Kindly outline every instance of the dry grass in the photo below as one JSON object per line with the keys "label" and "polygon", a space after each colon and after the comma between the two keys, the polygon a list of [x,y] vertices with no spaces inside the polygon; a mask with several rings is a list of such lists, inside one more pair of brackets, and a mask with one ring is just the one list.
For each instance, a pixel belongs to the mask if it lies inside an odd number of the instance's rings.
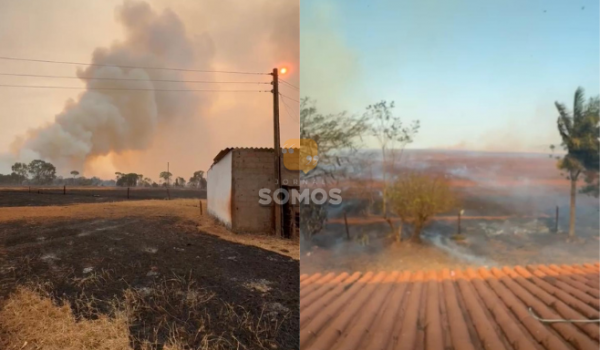
{"label": "dry grass", "polygon": [[272,251],[299,260],[299,243],[267,235],[235,234],[229,231],[206,214],[206,201],[202,200],[204,216],[200,216],[200,210],[197,199],[175,199],[170,201],[164,200],[148,200],[126,201],[107,203],[91,203],[62,206],[32,207],[12,207],[2,208],[1,222],[17,220],[23,220],[31,222],[38,222],[46,220],[53,220],[70,219],[76,217],[80,219],[111,219],[143,217],[175,217],[197,223],[198,229],[204,233],[215,235],[222,239],[241,244],[253,246]]}
{"label": "dry grass", "polygon": [[[154,349],[173,350],[191,349],[204,350],[239,349],[273,349],[278,347],[273,341],[283,321],[290,313],[271,318],[266,312],[257,318],[239,306],[229,304],[215,298],[214,294],[200,288],[184,278],[171,278],[155,283],[152,287],[139,290],[127,288],[121,301],[116,299],[105,301],[82,295],[74,301],[53,298],[51,294],[52,286],[40,284],[17,288],[3,304],[0,313],[0,349],[7,350],[131,350],[135,349],[148,350]],[[142,326],[151,318],[160,319],[159,324],[148,327]],[[209,302],[213,308],[216,304],[219,310],[217,316],[208,307]],[[181,317],[177,310],[186,310],[186,317]],[[222,330],[219,334],[214,333],[213,328]]]}
{"label": "dry grass", "polygon": [[96,319],[77,321],[69,304],[65,303],[61,306],[54,304],[51,299],[29,289],[19,288],[6,302],[0,312],[0,345],[1,349],[14,350],[43,349],[48,350],[83,350],[87,349],[102,350],[131,350],[129,336],[129,321],[125,312],[119,311],[112,317],[101,315]]}

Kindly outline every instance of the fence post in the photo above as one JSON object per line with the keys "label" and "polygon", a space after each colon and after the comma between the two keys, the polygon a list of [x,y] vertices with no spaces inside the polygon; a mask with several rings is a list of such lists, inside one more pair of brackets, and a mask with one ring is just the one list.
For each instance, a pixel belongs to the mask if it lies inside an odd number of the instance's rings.
{"label": "fence post", "polygon": [[127,199],[130,199],[130,187],[128,187],[127,190]]}
{"label": "fence post", "polygon": [[350,236],[349,229],[347,221],[347,215],[345,210],[344,213],[344,220],[346,233],[347,237],[347,240],[350,240]]}
{"label": "fence post", "polygon": [[556,208],[555,219],[555,230],[554,228],[555,233],[558,233],[559,217],[559,207],[557,204]]}
{"label": "fence post", "polygon": [[202,203],[200,198],[199,201],[199,205],[200,215],[203,216],[203,208]]}
{"label": "fence post", "polygon": [[64,185],[63,190],[63,195],[66,195],[66,185]]}

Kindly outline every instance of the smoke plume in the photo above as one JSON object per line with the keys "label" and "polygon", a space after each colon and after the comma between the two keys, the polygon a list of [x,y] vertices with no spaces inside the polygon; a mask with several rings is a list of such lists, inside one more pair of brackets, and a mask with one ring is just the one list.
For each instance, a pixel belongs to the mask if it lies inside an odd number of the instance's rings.
{"label": "smoke plume", "polygon": [[[90,67],[76,71],[79,78],[122,79],[131,79],[136,81],[114,80],[85,80],[87,90],[76,99],[67,101],[63,111],[55,117],[54,123],[31,131],[26,137],[16,141],[20,149],[21,159],[32,158],[47,159],[63,167],[82,168],[85,162],[95,157],[128,151],[144,150],[150,146],[160,125],[185,116],[190,110],[196,110],[205,101],[199,96],[194,99],[181,99],[173,92],[155,91],[164,88],[165,83],[150,81],[157,79],[182,79],[183,75],[177,72],[142,68],[122,68],[110,65],[138,67],[210,66],[212,57],[210,38],[205,38],[201,56],[194,55],[197,43],[193,43],[177,15],[168,9],[160,13],[155,12],[147,3],[127,1],[116,10],[116,19],[124,27],[125,39],[106,48],[98,48],[93,53]],[[135,91],[122,89],[140,89]]]}
{"label": "smoke plume", "polygon": [[[115,19],[123,29],[123,39],[93,50],[91,61],[92,65],[76,71],[79,78],[96,78],[135,79],[135,81],[81,79],[87,89],[77,97],[66,102],[62,111],[48,124],[31,130],[14,141],[12,147],[14,161],[47,160],[56,165],[59,173],[66,174],[75,168],[87,176],[110,177],[115,171],[141,173],[156,180],[159,172],[165,170],[168,161],[174,175],[188,178],[195,170],[207,170],[216,154],[225,147],[272,147],[272,97],[270,93],[165,92],[166,89],[269,90],[269,75],[247,76],[148,69],[143,67],[186,67],[207,70],[231,70],[269,73],[275,66],[286,65],[290,73],[283,79],[298,87],[299,33],[299,3],[258,0],[251,2],[205,0],[196,2],[184,0],[148,0],[152,6],[145,2],[127,0],[115,9]],[[298,136],[298,109],[293,100],[299,99],[298,91],[285,84],[281,92],[289,97],[282,106],[281,126],[282,140]],[[216,84],[192,84],[157,82],[157,80],[211,80]],[[234,85],[215,83],[225,81],[260,81],[268,85]],[[144,91],[121,90],[136,89]]]}

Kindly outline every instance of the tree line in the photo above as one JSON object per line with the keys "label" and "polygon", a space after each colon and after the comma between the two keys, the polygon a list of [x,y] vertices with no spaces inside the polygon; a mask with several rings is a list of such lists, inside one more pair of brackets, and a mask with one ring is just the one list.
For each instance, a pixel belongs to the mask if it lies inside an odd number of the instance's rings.
{"label": "tree line", "polygon": [[88,186],[111,186],[134,187],[155,187],[171,185],[177,187],[189,187],[193,188],[206,189],[206,181],[203,170],[195,171],[188,181],[181,177],[177,177],[172,181],[173,175],[169,172],[161,172],[158,177],[163,180],[160,185],[142,174],[115,172],[116,180],[104,180],[97,177],[88,178],[81,176],[79,171],[73,169],[69,174],[73,177],[67,178],[57,175],[57,169],[52,163],[37,159],[27,163],[16,162],[12,165],[10,174],[0,174],[0,184],[7,185],[65,185]]}
{"label": "tree line", "polygon": [[207,182],[204,176],[204,171],[200,170],[194,172],[187,182],[183,177],[174,177],[172,173],[165,171],[159,173],[159,177],[162,181],[160,184],[147,177],[142,174],[132,173],[126,173],[116,172],[116,186],[131,187],[155,187],[166,186],[183,187],[203,189],[207,189]]}

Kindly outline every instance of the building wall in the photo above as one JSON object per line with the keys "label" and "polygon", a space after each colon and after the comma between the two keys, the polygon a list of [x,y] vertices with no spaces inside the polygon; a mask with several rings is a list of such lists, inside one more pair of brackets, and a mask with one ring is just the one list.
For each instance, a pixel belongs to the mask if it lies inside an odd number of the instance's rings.
{"label": "building wall", "polygon": [[274,232],[273,205],[263,206],[258,202],[260,198],[258,195],[259,190],[263,188],[273,188],[275,182],[274,163],[272,151],[268,150],[252,149],[240,149],[233,151],[233,195],[235,199],[232,211],[234,231],[266,233],[271,234]]}
{"label": "building wall", "polygon": [[[276,185],[274,167],[273,150],[249,149],[239,149],[233,151],[233,186],[232,195],[234,199],[232,213],[234,231],[243,232],[274,233],[274,203],[265,207],[259,203],[259,190],[265,188],[275,191]],[[291,184],[298,183],[298,172],[285,169],[282,164],[282,182]]]}
{"label": "building wall", "polygon": [[232,214],[232,152],[230,152],[217,163],[213,165],[207,173],[207,181],[208,185],[207,192],[207,207],[208,213],[216,218],[229,228],[232,228],[233,219]]}

